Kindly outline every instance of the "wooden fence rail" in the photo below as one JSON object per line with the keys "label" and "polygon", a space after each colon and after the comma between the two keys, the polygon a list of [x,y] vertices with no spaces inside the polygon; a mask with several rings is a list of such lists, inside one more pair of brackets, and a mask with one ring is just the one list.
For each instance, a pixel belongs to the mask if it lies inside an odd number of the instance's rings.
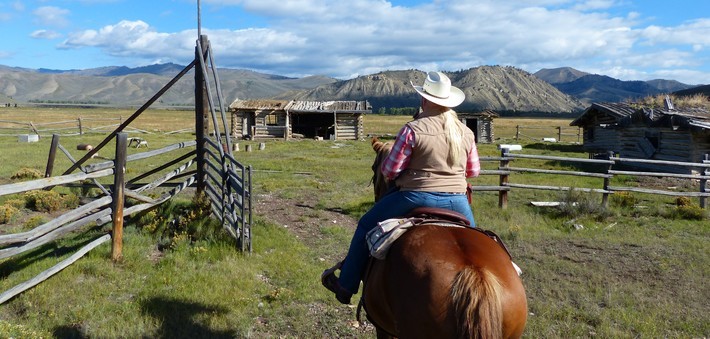
{"label": "wooden fence rail", "polygon": [[[111,238],[113,259],[119,259],[121,255],[122,222],[124,217],[156,206],[168,200],[184,189],[196,183],[198,193],[206,192],[210,198],[213,214],[222,221],[222,226],[237,238],[240,249],[251,251],[251,167],[244,167],[230,155],[231,143],[228,133],[222,140],[209,82],[207,66],[210,65],[216,86],[219,108],[223,127],[227,129],[226,111],[221,93],[220,83],[207,36],[200,35],[196,48],[196,58],[129,117],[118,124],[95,127],[99,129],[111,127],[112,131],[98,144],[87,152],[81,159],[75,161],[68,151],[59,144],[59,135],[54,133],[45,178],[27,183],[0,186],[0,195],[19,193],[32,189],[48,189],[57,185],[63,185],[90,178],[107,196],[67,213],[63,216],[22,234],[10,235],[0,238],[0,259],[6,258],[53,241],[90,223],[98,225],[113,221],[113,232],[97,239],[58,265],[0,295],[0,303],[35,285],[69,265],[90,250]],[[125,129],[186,74],[198,65],[199,69],[195,71],[195,141],[177,144],[158,150],[127,156]],[[171,161],[126,182],[125,177],[127,161],[143,159],[179,149],[196,145],[196,150]],[[84,163],[116,137],[116,156],[112,161],[84,166]],[[38,125],[30,122],[24,124],[11,121],[0,121],[0,136],[3,130],[18,131],[30,131],[38,135],[46,130],[38,129]],[[57,148],[71,160],[72,164],[59,178],[51,178]],[[158,187],[170,180],[188,178],[156,199],[141,194],[143,190]],[[181,162],[179,167],[146,185],[137,182]],[[97,176],[114,175],[114,183],[110,192],[96,181]],[[46,123],[44,127],[52,127],[53,131],[66,130],[57,126],[74,123],[72,121]],[[136,199],[141,203],[125,208],[124,201],[126,196]],[[212,129],[216,142],[209,139],[208,115],[212,117]],[[77,118],[79,134],[83,134],[86,120]],[[196,162],[199,168],[194,171],[187,171]],[[84,173],[70,174],[78,169]],[[209,104],[205,106],[205,95]]]}
{"label": "wooden fence rail", "polygon": [[[617,192],[634,192],[648,194],[655,194],[680,197],[698,197],[700,208],[708,208],[707,199],[710,195],[710,190],[707,184],[710,177],[710,162],[709,155],[705,155],[703,161],[697,163],[687,162],[677,162],[658,160],[622,158],[615,157],[611,153],[607,159],[592,159],[512,153],[508,149],[502,148],[500,157],[481,157],[481,162],[489,162],[494,161],[499,163],[498,170],[482,170],[480,175],[499,175],[499,186],[481,186],[473,185],[473,191],[499,191],[499,208],[506,208],[509,194],[515,189],[527,189],[565,191],[573,190],[584,192],[602,194],[602,205],[606,206],[608,202],[608,196]],[[675,191],[610,185],[612,179],[620,175],[643,176],[683,179],[698,182],[699,188],[696,192],[682,191]],[[559,175],[603,178],[603,183],[601,187],[572,187],[528,184],[511,182],[514,173],[535,173]],[[598,172],[592,172],[544,169],[536,168],[510,167],[510,162],[516,159],[526,159],[552,161],[558,161],[570,163],[606,165],[606,169]],[[698,174],[686,174],[659,172],[649,172],[622,170],[614,170],[613,166],[635,164],[652,164],[686,168],[690,171],[696,171]]]}
{"label": "wooden fence rail", "polygon": [[[126,156],[126,133],[117,133],[115,160],[82,167],[83,172],[39,179],[11,184],[0,185],[0,196],[16,194],[34,190],[46,189],[62,185],[67,185],[85,180],[114,176],[114,183],[109,194],[71,210],[56,218],[27,231],[11,234],[0,234],[0,260],[30,251],[44,245],[55,241],[71,233],[83,230],[90,225],[100,226],[110,222],[114,223],[112,232],[98,239],[85,247],[68,259],[30,280],[11,289],[0,295],[0,303],[46,279],[78,259],[84,253],[110,238],[113,242],[112,249],[112,259],[121,258],[121,234],[123,218],[147,210],[165,202],[196,181],[194,173],[177,186],[155,199],[142,195],[143,191],[156,188],[186,172],[194,163],[195,151],[189,153],[158,167],[163,171],[184,161],[181,165],[146,184],[140,184],[136,182],[148,176],[140,175],[124,189],[124,177],[126,161],[143,159],[188,147],[194,147],[195,141],[190,141],[147,152]],[[141,203],[128,207],[124,207],[125,197],[134,198]],[[54,152],[50,152],[47,175],[51,175],[54,159]],[[54,135],[51,149],[61,148],[58,135]],[[118,167],[121,175],[117,175],[116,167]],[[159,172],[152,170],[151,175]]]}
{"label": "wooden fence rail", "polygon": [[[123,117],[113,118],[88,118],[78,117],[77,119],[69,120],[43,122],[23,121],[0,120],[0,135],[17,135],[31,133],[42,135],[60,134],[69,135],[82,135],[88,133],[103,133],[116,127],[123,121]],[[149,132],[134,128],[133,132],[148,133]],[[116,123],[100,125],[97,123],[112,122]]]}
{"label": "wooden fence rail", "polygon": [[[537,126],[526,126],[516,125],[515,140],[518,141],[523,137],[525,137],[531,140],[540,140],[540,138],[529,135],[523,133],[523,130],[544,130],[553,132],[548,135],[555,135],[557,138],[553,141],[559,142],[563,141],[563,135],[566,142],[575,142],[579,143],[581,140],[582,130],[580,127],[560,126],[541,127]],[[573,132],[565,132],[571,130]]]}
{"label": "wooden fence rail", "polygon": [[207,168],[205,172],[206,176],[205,189],[206,194],[212,202],[212,214],[221,221],[223,226],[238,242],[239,248],[251,252],[252,248],[251,239],[251,229],[252,219],[251,208],[252,204],[251,193],[251,166],[245,166],[235,160],[231,154],[223,151],[228,145],[220,145],[209,139],[205,139],[205,147],[204,149]]}

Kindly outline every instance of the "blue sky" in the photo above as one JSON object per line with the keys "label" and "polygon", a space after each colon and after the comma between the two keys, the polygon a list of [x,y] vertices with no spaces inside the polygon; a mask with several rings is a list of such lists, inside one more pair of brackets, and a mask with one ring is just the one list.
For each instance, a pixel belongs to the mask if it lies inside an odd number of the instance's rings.
{"label": "blue sky", "polygon": [[[344,79],[385,70],[415,69],[452,71],[485,65],[511,65],[533,73],[540,69],[568,66],[586,72],[606,75],[625,80],[673,79],[689,84],[710,84],[710,0],[585,0],[455,0],[202,0],[201,5],[202,33],[210,37],[217,66],[249,69],[261,72],[290,76],[324,75]],[[172,62],[184,65],[193,59],[197,30],[197,1],[179,0],[11,0],[0,2],[0,65],[29,68],[80,69],[108,66],[143,66],[156,63]]]}

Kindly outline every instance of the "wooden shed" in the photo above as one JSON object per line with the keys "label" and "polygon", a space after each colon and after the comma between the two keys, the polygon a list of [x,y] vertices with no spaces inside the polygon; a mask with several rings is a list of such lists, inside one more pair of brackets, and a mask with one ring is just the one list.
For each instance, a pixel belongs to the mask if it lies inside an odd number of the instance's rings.
{"label": "wooden shed", "polygon": [[231,132],[233,137],[239,139],[254,139],[277,138],[289,139],[294,138],[319,138],[337,140],[364,140],[363,115],[371,112],[371,107],[367,101],[298,101],[276,100],[236,100],[230,105],[231,119]]}
{"label": "wooden shed", "polygon": [[[613,151],[618,156],[628,158],[662,160],[680,162],[702,162],[705,155],[710,153],[710,112],[703,108],[681,109],[670,109],[646,108],[628,103],[593,103],[582,115],[569,124],[583,128],[583,148],[592,155]],[[638,165],[652,170],[659,169],[658,165]]]}
{"label": "wooden shed", "polygon": [[490,110],[485,110],[485,111],[474,113],[458,113],[459,120],[475,133],[475,143],[493,143],[494,139],[493,122],[493,118],[498,118],[498,114]]}

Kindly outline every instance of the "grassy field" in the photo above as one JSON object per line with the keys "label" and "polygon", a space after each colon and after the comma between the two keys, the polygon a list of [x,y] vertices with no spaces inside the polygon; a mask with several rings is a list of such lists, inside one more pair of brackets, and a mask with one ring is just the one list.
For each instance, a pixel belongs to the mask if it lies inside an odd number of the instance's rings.
{"label": "grassy field", "polygon": [[[373,154],[369,142],[299,141],[269,141],[263,151],[235,153],[237,160],[254,167],[255,225],[253,254],[240,254],[228,237],[217,235],[199,237],[182,233],[167,237],[170,226],[158,222],[182,216],[190,207],[190,192],[152,214],[131,219],[124,235],[124,259],[116,264],[110,260],[110,246],[104,245],[45,282],[0,306],[0,337],[59,337],[64,338],[163,337],[168,338],[225,337],[374,337],[372,326],[355,323],[355,308],[338,304],[317,281],[321,271],[343,256],[357,219],[372,203],[372,188],[369,184]],[[600,196],[525,190],[512,192],[508,209],[498,209],[496,193],[476,192],[473,207],[478,225],[501,234],[524,273],[523,278],[528,296],[530,313],[525,336],[530,338],[611,337],[664,337],[697,338],[710,336],[710,288],[706,282],[710,274],[710,225],[707,220],[683,219],[672,198],[637,194],[635,207],[624,204],[625,200],[613,200],[608,210],[596,209]],[[60,261],[107,229],[97,228],[0,262],[0,290],[4,291]],[[556,126],[568,126],[569,120],[543,119],[498,119],[494,121],[498,142],[513,143],[516,125],[551,127],[527,131],[528,138],[519,141],[529,153],[585,157],[574,144],[540,144],[541,137],[556,137]],[[22,167],[44,171],[50,138],[35,143],[18,143],[16,137],[0,137],[0,182],[6,183]],[[190,112],[149,114],[138,128],[157,132],[145,136],[153,149],[193,138],[191,134],[164,135],[159,132],[189,127]],[[407,117],[372,116],[365,118],[367,134],[395,134]],[[564,186],[598,186],[598,179],[585,179],[575,183],[550,175],[537,175],[524,179]],[[82,154],[70,145],[100,142],[102,135],[62,137],[62,143],[78,158]],[[533,207],[528,202],[536,200],[576,201],[580,207],[573,210]],[[148,161],[129,165],[128,178],[156,165]],[[496,144],[479,146],[481,155],[498,155]],[[0,225],[2,233],[31,220],[28,215],[10,225]],[[172,127],[161,122],[178,113],[183,119]],[[57,171],[69,167],[69,160],[57,158]],[[546,168],[567,168],[563,163],[543,163]],[[76,111],[58,117],[75,118]],[[481,183],[498,177],[480,177]],[[1,204],[15,197],[0,197]]]}

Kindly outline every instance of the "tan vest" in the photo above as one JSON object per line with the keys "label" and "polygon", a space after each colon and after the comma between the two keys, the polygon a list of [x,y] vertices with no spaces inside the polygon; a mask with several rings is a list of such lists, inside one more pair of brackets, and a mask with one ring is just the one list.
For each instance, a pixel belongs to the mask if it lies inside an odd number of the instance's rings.
{"label": "tan vest", "polygon": [[465,193],[467,186],[465,175],[467,156],[471,150],[474,139],[474,133],[464,125],[464,134],[461,146],[466,149],[457,163],[450,167],[447,162],[448,154],[443,114],[430,115],[422,114],[424,116],[406,124],[415,132],[415,144],[407,168],[401,172],[395,181],[400,190],[407,191],[421,191],[438,192]]}

